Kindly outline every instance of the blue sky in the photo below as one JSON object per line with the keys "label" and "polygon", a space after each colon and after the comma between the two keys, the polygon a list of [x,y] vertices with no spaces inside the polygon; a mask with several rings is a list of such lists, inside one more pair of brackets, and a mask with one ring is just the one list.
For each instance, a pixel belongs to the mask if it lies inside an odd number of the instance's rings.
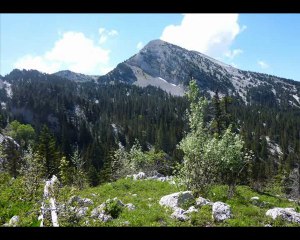
{"label": "blue sky", "polygon": [[161,39],[191,50],[199,51],[224,62],[244,70],[248,70],[266,73],[300,81],[300,71],[298,65],[300,61],[300,14],[164,14],[0,14],[0,74],[5,75],[15,68],[35,69],[50,73],[65,69],[87,74],[102,75],[114,68],[117,64],[127,59],[139,51],[145,44],[154,39]]}

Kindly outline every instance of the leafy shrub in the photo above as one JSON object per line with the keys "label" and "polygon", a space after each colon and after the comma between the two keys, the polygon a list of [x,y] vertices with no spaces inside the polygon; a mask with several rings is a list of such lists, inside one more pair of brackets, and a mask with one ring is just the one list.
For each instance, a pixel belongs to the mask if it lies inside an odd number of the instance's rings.
{"label": "leafy shrub", "polygon": [[121,213],[123,209],[123,208],[118,202],[118,200],[109,200],[106,202],[105,209],[104,207],[105,212],[109,214],[114,218],[118,218],[118,217]]}
{"label": "leafy shrub", "polygon": [[157,172],[165,172],[168,167],[167,161],[166,160],[165,153],[161,151],[156,151],[153,149],[143,152],[141,146],[137,140],[136,141],[129,151],[126,151],[124,147],[121,144],[118,149],[114,152],[112,157],[113,159],[112,163],[113,175],[114,180],[134,174],[140,172],[144,172],[148,176],[153,174]]}

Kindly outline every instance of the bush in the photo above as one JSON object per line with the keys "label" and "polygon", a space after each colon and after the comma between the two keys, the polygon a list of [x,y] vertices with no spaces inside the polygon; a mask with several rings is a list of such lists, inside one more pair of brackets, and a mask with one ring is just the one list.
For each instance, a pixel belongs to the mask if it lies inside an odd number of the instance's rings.
{"label": "bush", "polygon": [[118,216],[122,213],[123,208],[118,202],[118,200],[113,200],[109,199],[106,203],[105,208],[104,207],[105,212],[111,215],[114,219],[119,217]]}
{"label": "bush", "polygon": [[150,176],[157,172],[165,172],[168,167],[164,152],[160,151],[155,151],[153,148],[149,151],[143,152],[141,147],[137,139],[136,141],[129,151],[126,151],[124,147],[120,146],[114,153],[112,157],[113,159],[112,163],[113,175],[114,180],[134,174],[139,172],[143,172]]}

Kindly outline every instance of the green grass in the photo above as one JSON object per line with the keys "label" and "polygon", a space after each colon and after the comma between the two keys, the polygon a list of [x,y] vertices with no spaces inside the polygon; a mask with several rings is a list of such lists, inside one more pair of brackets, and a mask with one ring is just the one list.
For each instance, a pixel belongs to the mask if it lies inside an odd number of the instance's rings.
{"label": "green grass", "polygon": [[[222,222],[215,222],[212,218],[212,207],[207,205],[200,208],[199,212],[191,214],[191,219],[185,222],[181,222],[170,217],[172,210],[159,205],[159,201],[161,197],[179,191],[175,185],[172,185],[167,182],[161,182],[153,180],[148,180],[134,181],[130,179],[122,179],[115,182],[101,185],[97,187],[88,188],[81,191],[68,187],[61,188],[57,202],[66,202],[72,195],[76,195],[92,199],[94,203],[89,209],[87,216],[78,222],[69,223],[60,218],[60,226],[132,226],[136,227],[143,226],[194,226],[198,227],[213,226],[228,226],[232,227],[243,226],[264,226],[267,224],[274,226],[299,226],[299,224],[293,224],[278,220],[275,221],[270,218],[265,216],[266,211],[273,207],[294,207],[299,213],[300,207],[295,203],[267,194],[260,194],[245,186],[238,186],[232,199],[227,199],[227,192],[228,188],[225,186],[213,186],[204,197],[214,201],[221,201],[230,205],[232,210],[232,218]],[[13,181],[9,179],[0,179],[0,215],[1,225],[6,222],[14,215],[19,215],[21,220],[20,226],[40,226],[37,220],[40,203],[36,204],[21,200],[24,193],[20,186],[18,179]],[[131,203],[135,205],[136,209],[131,211],[125,208],[120,212],[117,218],[109,222],[105,223],[89,218],[91,211],[109,198],[111,199],[116,197],[121,200],[124,204]],[[253,204],[249,199],[255,196],[261,198],[257,203]]]}
{"label": "green grass", "polygon": [[11,217],[18,214],[23,221],[19,224],[31,225],[28,222],[29,218],[31,223],[34,224],[34,223],[31,219],[33,212],[35,208],[35,204],[27,199],[26,195],[23,188],[21,179],[15,179],[11,178],[8,174],[1,174],[0,177],[0,226],[9,221]]}

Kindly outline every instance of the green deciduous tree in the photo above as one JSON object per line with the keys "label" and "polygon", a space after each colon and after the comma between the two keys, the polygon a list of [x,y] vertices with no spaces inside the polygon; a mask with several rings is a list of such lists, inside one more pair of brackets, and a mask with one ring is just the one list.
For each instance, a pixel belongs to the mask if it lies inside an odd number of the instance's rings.
{"label": "green deciduous tree", "polygon": [[13,120],[7,127],[8,135],[15,139],[22,147],[26,148],[34,139],[35,135],[35,131],[33,127],[29,124],[22,124],[16,120]]}
{"label": "green deciduous tree", "polygon": [[180,143],[179,147],[184,153],[184,160],[181,168],[178,174],[179,180],[183,183],[190,189],[201,191],[205,191],[211,184],[224,183],[228,184],[230,188],[229,196],[232,196],[233,192],[238,176],[243,169],[248,160],[244,155],[243,149],[244,143],[239,134],[232,133],[230,125],[218,138],[213,136],[207,128],[204,119],[204,115],[207,102],[205,98],[199,96],[199,91],[196,84],[196,81],[192,80],[189,85],[189,89],[187,96],[190,102],[190,108],[187,113],[189,121],[190,130]]}

